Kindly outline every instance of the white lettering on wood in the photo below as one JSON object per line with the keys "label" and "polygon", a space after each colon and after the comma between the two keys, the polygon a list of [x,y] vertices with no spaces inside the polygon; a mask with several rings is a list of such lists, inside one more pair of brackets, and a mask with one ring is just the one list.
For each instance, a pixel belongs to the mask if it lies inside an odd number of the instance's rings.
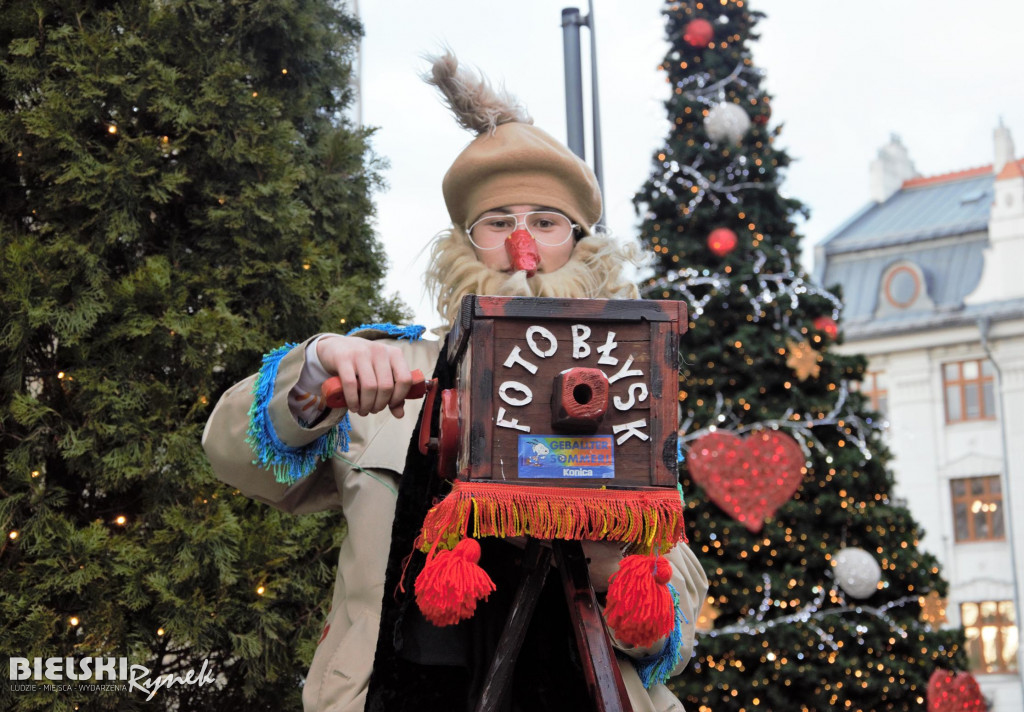
{"label": "white lettering on wood", "polygon": [[530,374],[536,374],[538,367],[522,358],[520,346],[516,345],[512,350],[503,364],[504,367],[509,368],[516,364],[523,366]]}
{"label": "white lettering on wood", "polygon": [[609,377],[609,383],[614,383],[623,378],[637,376],[642,377],[644,374],[642,370],[637,369],[629,370],[632,365],[635,357],[631,354],[623,366],[614,376]]}
{"label": "white lettering on wood", "polygon": [[519,430],[525,432],[531,432],[530,426],[526,425],[520,425],[516,418],[506,419],[506,409],[502,407],[499,407],[496,423],[497,426],[507,428]]}
{"label": "white lettering on wood", "polygon": [[581,359],[590,355],[591,351],[590,346],[586,342],[592,333],[590,328],[583,324],[572,324],[573,350],[573,359]]}
{"label": "white lettering on wood", "polygon": [[636,421],[615,425],[612,428],[614,435],[625,432],[615,440],[617,444],[621,445],[631,437],[636,437],[643,441],[649,440],[649,436],[639,429],[647,426],[646,418]]}
{"label": "white lettering on wood", "polygon": [[[505,381],[499,388],[499,395],[504,402],[512,406],[525,406],[532,402],[533,397],[532,390],[524,384],[514,381]],[[517,398],[509,394],[509,390],[518,391],[522,394],[521,397]]]}
{"label": "white lettering on wood", "polygon": [[[544,327],[535,325],[528,328],[526,334],[526,340],[532,352],[540,358],[547,358],[555,354],[557,350],[557,341],[553,333]],[[538,335],[549,342],[549,347],[545,350],[541,350],[535,341]]]}
{"label": "white lettering on wood", "polygon": [[649,394],[647,385],[644,383],[633,383],[627,388],[628,401],[624,401],[620,395],[613,398],[613,403],[618,410],[625,411],[630,409],[638,402],[643,402],[647,400]]}
{"label": "white lettering on wood", "polygon": [[596,348],[597,352],[602,355],[598,360],[598,365],[606,365],[613,366],[618,364],[618,359],[610,355],[612,350],[616,348],[618,344],[614,341],[616,334],[614,331],[610,331],[607,336],[605,344]]}

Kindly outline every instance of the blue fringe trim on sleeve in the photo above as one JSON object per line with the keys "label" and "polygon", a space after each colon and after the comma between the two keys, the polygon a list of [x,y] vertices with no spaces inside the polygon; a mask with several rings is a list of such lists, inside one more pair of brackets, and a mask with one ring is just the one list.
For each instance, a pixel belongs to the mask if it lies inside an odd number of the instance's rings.
{"label": "blue fringe trim on sleeve", "polygon": [[363,324],[351,330],[345,335],[351,335],[357,332],[365,330],[374,330],[383,332],[400,340],[405,339],[411,341],[416,341],[420,339],[425,331],[425,326],[415,325],[401,326],[388,323]]}
{"label": "blue fringe trim on sleeve", "polygon": [[677,591],[672,585],[668,584],[673,600],[675,614],[673,629],[663,649],[659,654],[639,659],[631,660],[643,684],[644,688],[648,689],[657,684],[664,684],[680,662],[683,650],[683,624],[688,622],[679,604],[679,596]]}
{"label": "blue fringe trim on sleeve", "polygon": [[288,343],[265,355],[253,388],[254,400],[248,412],[249,422],[246,441],[256,456],[254,464],[273,471],[277,482],[291,484],[310,474],[320,462],[334,456],[336,451],[347,452],[349,447],[349,433],[351,426],[348,414],[332,429],[305,446],[293,447],[286,444],[279,438],[273,426],[268,410],[273,393],[280,361],[296,344]]}

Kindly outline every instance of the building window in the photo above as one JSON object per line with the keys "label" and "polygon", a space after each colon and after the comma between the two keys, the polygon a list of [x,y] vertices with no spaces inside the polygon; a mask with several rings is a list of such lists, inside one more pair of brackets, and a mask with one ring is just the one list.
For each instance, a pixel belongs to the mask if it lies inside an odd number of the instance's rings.
{"label": "building window", "polygon": [[899,265],[889,271],[885,278],[883,287],[884,295],[891,305],[899,309],[904,309],[910,306],[917,300],[921,293],[922,281],[917,271],[906,265]]}
{"label": "building window", "polygon": [[994,378],[994,368],[989,360],[972,360],[960,362],[948,363],[943,366],[943,381],[945,397],[946,423],[954,423],[977,420],[991,419],[995,417]]}
{"label": "building window", "polygon": [[963,542],[991,540],[1001,540],[1005,538],[1002,502],[1001,484],[999,476],[951,479],[951,488],[956,542]]}
{"label": "building window", "polygon": [[869,399],[872,410],[882,414],[887,414],[888,400],[888,390],[884,371],[867,371],[862,382],[850,382],[851,390],[860,391],[865,397]]}
{"label": "building window", "polygon": [[978,673],[994,674],[1003,673],[1015,673],[1017,669],[1017,659],[1018,637],[1012,601],[985,601],[961,603],[961,612],[962,622],[966,636],[966,647],[972,670]]}

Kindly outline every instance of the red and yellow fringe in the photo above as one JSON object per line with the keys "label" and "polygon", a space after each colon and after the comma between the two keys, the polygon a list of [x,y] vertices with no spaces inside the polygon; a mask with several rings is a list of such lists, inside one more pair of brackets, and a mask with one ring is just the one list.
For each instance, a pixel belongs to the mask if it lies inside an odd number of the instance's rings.
{"label": "red and yellow fringe", "polygon": [[682,501],[676,489],[624,490],[570,488],[456,481],[452,491],[428,512],[416,546],[426,553],[436,544],[448,550],[467,535],[472,521],[472,538],[528,536],[540,539],[590,540],[616,541],[633,544],[642,552],[665,552],[680,541],[685,541]]}

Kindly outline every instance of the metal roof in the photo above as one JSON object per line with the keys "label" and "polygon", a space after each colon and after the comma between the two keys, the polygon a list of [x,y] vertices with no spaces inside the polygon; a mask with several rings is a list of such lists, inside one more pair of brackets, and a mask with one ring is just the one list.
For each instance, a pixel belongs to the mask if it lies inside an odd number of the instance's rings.
{"label": "metal roof", "polygon": [[[986,233],[976,233],[953,240],[943,240],[938,245],[926,241],[897,248],[877,250],[863,256],[853,254],[829,255],[821,282],[827,287],[837,284],[842,285],[844,307],[843,318],[847,325],[875,319],[883,274],[891,266],[902,261],[914,263],[924,275],[926,294],[934,304],[935,311],[946,311],[961,307],[964,299],[979,283],[983,266],[983,250],[987,243]],[[901,320],[909,317],[920,318],[920,311],[910,310],[906,313],[887,314],[885,320]]]}
{"label": "metal roof", "polygon": [[[820,264],[816,265],[816,276],[825,287],[841,285],[843,297],[843,327],[846,337],[855,340],[896,333],[903,333],[968,324],[981,318],[998,319],[1017,318],[1024,310],[1024,299],[1014,299],[966,306],[964,300],[979,284],[984,266],[984,250],[989,244],[988,227],[995,180],[991,165],[938,176],[916,178],[905,182],[901,189],[884,202],[867,204],[827,237],[818,248]],[[894,306],[893,297],[883,298],[883,292],[899,282],[886,285],[890,268],[905,263],[916,276],[911,279],[924,288],[909,306]],[[1017,160],[1015,169],[1024,169],[1024,159]]]}
{"label": "metal roof", "polygon": [[903,334],[940,328],[974,325],[984,318],[993,321],[1019,319],[1024,312],[1024,297],[1002,301],[971,305],[951,311],[911,312],[897,318],[853,323],[843,326],[844,336],[849,340],[865,339],[893,334]]}
{"label": "metal roof", "polygon": [[825,254],[829,256],[862,250],[906,244],[928,239],[987,230],[990,206],[992,202],[994,177],[991,171],[954,180],[911,181],[884,202],[872,204],[863,209],[852,219],[823,240]]}

